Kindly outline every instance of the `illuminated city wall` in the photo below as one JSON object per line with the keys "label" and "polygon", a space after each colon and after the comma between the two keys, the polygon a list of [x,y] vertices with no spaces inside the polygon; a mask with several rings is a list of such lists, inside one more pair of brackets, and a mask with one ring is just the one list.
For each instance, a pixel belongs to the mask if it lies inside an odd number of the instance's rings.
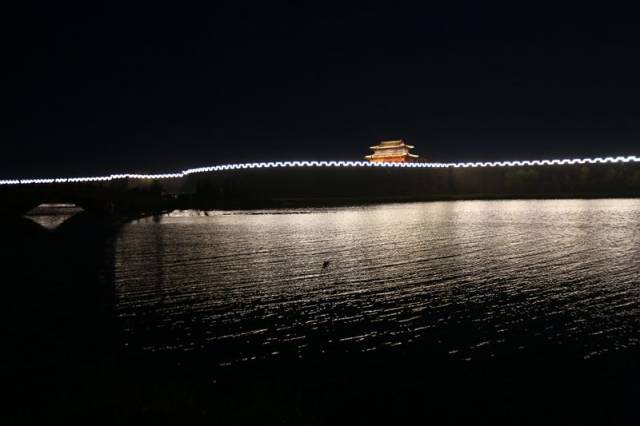
{"label": "illuminated city wall", "polygon": [[236,164],[189,169],[181,172],[149,175],[133,174],[119,174],[93,177],[14,179],[0,181],[0,189],[4,205],[0,213],[17,214],[43,202],[71,202],[95,211],[148,212],[169,210],[175,208],[199,208],[204,209],[356,204],[369,202],[507,198],[640,197],[640,157],[609,157],[608,158],[475,163],[375,163],[362,161],[350,162],[333,161],[323,162],[310,161]]}
{"label": "illuminated city wall", "polygon": [[183,191],[195,193],[194,200],[201,208],[234,208],[266,206],[348,204],[361,202],[501,198],[626,197],[640,196],[640,163],[606,163],[562,165],[483,167],[416,168],[412,167],[388,168],[365,167],[353,168],[293,168],[229,170],[188,177]]}
{"label": "illuminated city wall", "polygon": [[307,167],[318,168],[391,168],[430,169],[486,168],[505,167],[540,166],[604,164],[619,164],[640,163],[640,157],[632,156],[621,156],[617,157],[607,157],[570,159],[508,161],[486,162],[426,163],[399,163],[395,162],[387,163],[363,161],[292,161],[247,163],[229,164],[188,169],[178,172],[151,174],[123,173],[100,176],[70,177],[53,177],[20,179],[0,178],[0,185],[18,185],[64,183],[100,182],[128,179],[142,180],[159,179],[177,179],[196,174],[235,170],[258,169],[274,169]]}

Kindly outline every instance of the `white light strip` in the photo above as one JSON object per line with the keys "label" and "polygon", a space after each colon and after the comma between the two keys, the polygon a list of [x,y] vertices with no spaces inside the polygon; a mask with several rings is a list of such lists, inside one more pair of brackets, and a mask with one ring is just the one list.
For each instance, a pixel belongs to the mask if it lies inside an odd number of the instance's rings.
{"label": "white light strip", "polygon": [[0,186],[32,184],[69,183],[100,182],[127,179],[145,180],[181,178],[193,174],[232,170],[276,168],[311,167],[357,167],[410,168],[464,168],[497,167],[536,166],[592,164],[635,163],[640,163],[640,157],[634,156],[619,156],[600,158],[540,160],[481,162],[435,163],[377,163],[366,161],[290,161],[274,162],[240,163],[188,169],[177,173],[153,174],[114,174],[106,176],[59,178],[27,179],[19,179],[0,180]]}

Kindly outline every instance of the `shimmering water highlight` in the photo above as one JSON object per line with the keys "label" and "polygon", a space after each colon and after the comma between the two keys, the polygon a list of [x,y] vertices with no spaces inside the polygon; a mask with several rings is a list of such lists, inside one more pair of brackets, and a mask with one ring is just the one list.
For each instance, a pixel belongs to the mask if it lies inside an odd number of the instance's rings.
{"label": "shimmering water highlight", "polygon": [[426,346],[461,361],[504,356],[545,344],[570,347],[585,359],[621,349],[638,347],[640,332],[640,200],[594,200],[471,201],[399,204],[332,209],[278,210],[255,212],[177,212],[159,219],[139,220],[123,228],[116,242],[115,278],[118,312],[126,345],[148,351],[207,352],[219,366],[284,356],[315,357],[328,353],[359,353],[399,347]]}

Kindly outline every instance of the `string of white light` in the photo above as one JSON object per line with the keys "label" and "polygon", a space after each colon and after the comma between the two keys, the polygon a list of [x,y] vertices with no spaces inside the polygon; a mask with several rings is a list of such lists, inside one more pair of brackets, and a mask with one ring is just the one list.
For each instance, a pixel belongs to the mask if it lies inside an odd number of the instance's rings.
{"label": "string of white light", "polygon": [[640,163],[640,157],[634,156],[620,156],[616,157],[605,157],[589,158],[542,160],[475,162],[438,163],[413,163],[354,161],[285,161],[273,162],[239,163],[187,169],[177,173],[151,174],[114,174],[105,176],[59,178],[14,179],[0,180],[0,185],[19,185],[65,183],[104,182],[125,179],[148,180],[181,178],[192,174],[205,173],[233,170],[308,167],[334,167],[413,168],[464,168],[538,166],[569,165],[600,164],[629,163]]}

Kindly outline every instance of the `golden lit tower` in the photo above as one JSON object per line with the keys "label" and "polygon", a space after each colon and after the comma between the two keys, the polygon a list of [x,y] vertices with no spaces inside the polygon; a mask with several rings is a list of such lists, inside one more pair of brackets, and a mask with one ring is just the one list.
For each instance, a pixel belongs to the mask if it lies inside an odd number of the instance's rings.
{"label": "golden lit tower", "polygon": [[401,138],[400,140],[382,141],[377,145],[370,147],[374,152],[374,153],[365,157],[367,160],[374,162],[408,162],[415,161],[419,156],[411,153],[409,151],[415,147],[407,144]]}

